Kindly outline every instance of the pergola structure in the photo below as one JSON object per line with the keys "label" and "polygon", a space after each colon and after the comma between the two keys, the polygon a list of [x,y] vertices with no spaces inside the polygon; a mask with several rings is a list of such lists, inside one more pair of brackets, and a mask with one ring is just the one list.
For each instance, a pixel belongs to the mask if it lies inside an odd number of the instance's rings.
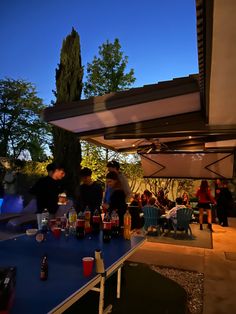
{"label": "pergola structure", "polygon": [[[175,166],[183,172],[186,157],[190,157],[190,162],[194,160],[190,154],[198,154],[200,160],[207,160],[202,162],[200,168],[196,167],[195,172],[189,171],[189,175],[184,174],[184,177],[223,177],[232,178],[234,174],[234,153],[236,145],[236,89],[234,85],[236,72],[236,22],[234,16],[236,9],[236,1],[232,0],[223,1],[219,0],[196,0],[196,6],[199,73],[155,84],[104,95],[70,103],[64,103],[45,109],[44,114],[44,120],[52,124],[78,134],[80,138],[120,152],[137,152],[147,159],[151,160],[146,167],[146,176],[161,177],[171,176],[180,177],[180,172],[173,173],[163,170],[168,168],[163,158],[159,161],[162,154],[172,154],[172,161],[183,160],[183,153],[186,153],[184,163]],[[158,165],[157,169],[152,165]]]}

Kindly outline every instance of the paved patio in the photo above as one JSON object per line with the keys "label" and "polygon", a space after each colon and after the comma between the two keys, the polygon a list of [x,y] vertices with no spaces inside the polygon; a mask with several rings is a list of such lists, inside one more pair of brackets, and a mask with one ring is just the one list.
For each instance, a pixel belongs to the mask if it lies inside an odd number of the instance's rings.
{"label": "paved patio", "polygon": [[225,228],[215,224],[213,226],[213,249],[207,249],[181,246],[147,242],[130,258],[130,261],[166,266],[182,269],[203,272],[205,276],[204,289],[204,303],[203,314],[221,314],[236,313],[236,227],[236,218],[229,218],[229,223],[230,227]]}

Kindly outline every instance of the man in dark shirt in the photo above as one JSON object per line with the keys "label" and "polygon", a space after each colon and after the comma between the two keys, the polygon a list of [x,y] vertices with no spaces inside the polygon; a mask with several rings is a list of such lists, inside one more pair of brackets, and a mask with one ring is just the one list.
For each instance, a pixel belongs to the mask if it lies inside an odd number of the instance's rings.
{"label": "man in dark shirt", "polygon": [[92,214],[96,209],[100,211],[100,207],[102,202],[103,195],[103,191],[101,185],[98,183],[93,181],[91,177],[92,175],[92,170],[86,167],[80,171],[80,174],[82,183],[80,186],[79,201],[78,208],[83,211],[88,207]]}
{"label": "man in dark shirt", "polygon": [[30,190],[31,194],[35,195],[37,204],[37,213],[42,213],[45,207],[52,216],[57,212],[58,208],[58,194],[64,191],[63,187],[60,181],[65,175],[64,167],[61,165],[55,163],[51,163],[47,168],[48,172],[48,176],[39,179],[35,184]]}
{"label": "man in dark shirt", "polygon": [[219,220],[219,224],[224,227],[228,227],[228,213],[232,205],[233,199],[232,195],[228,187],[228,183],[227,181],[223,181],[222,186],[216,190],[217,211],[217,215]]}

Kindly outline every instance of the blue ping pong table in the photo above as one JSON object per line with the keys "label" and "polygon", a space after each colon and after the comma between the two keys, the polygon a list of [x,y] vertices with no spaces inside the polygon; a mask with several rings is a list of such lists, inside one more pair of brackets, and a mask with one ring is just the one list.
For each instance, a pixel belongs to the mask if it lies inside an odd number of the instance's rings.
{"label": "blue ping pong table", "polygon": [[[120,298],[120,290],[121,268],[123,264],[144,242],[146,238],[139,236],[132,236],[130,240],[125,240],[121,237],[112,239],[110,243],[103,243],[102,238],[102,233],[95,235],[87,235],[83,240],[78,240],[71,236],[67,238],[63,235],[58,239],[54,238],[52,234],[48,233],[45,241],[38,243],[35,238],[24,235],[5,241],[0,241],[0,267],[16,266],[17,270],[16,281],[16,292],[11,314],[29,314],[62,313],[91,289],[99,292],[99,299],[98,314],[107,313],[104,309],[104,294],[105,280],[113,273],[117,271],[117,297]],[[105,270],[105,276],[96,273],[94,268],[92,275],[89,277],[84,277],[82,267],[82,257],[87,256],[94,256],[95,249],[101,249],[104,258]],[[40,268],[41,258],[46,253],[48,257],[49,273],[47,281],[40,281]]]}

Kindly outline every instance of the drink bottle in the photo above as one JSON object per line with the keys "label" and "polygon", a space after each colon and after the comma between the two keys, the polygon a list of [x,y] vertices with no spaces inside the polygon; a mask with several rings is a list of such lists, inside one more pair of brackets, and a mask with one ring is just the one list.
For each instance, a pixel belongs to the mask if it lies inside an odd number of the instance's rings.
{"label": "drink bottle", "polygon": [[97,208],[94,212],[93,216],[92,217],[92,225],[93,233],[97,234],[98,232],[99,234],[100,229],[100,225],[101,219],[100,214]]}
{"label": "drink bottle", "polygon": [[85,234],[85,222],[84,215],[82,211],[80,211],[78,215],[78,217],[76,227],[76,235],[77,239],[81,239],[84,238]]}
{"label": "drink bottle", "polygon": [[43,211],[42,215],[41,218],[42,216],[41,226],[42,232],[45,233],[48,231],[49,217],[49,213],[46,207]]}
{"label": "drink bottle", "polygon": [[85,226],[85,233],[90,233],[91,231],[91,222],[90,224],[91,218],[91,212],[89,208],[88,207],[87,205],[86,208],[84,212]]}
{"label": "drink bottle", "polygon": [[103,242],[107,242],[106,243],[110,242],[111,238],[111,224],[110,217],[108,213],[106,213],[106,214],[103,221]]}
{"label": "drink bottle", "polygon": [[47,280],[48,276],[48,261],[46,253],[42,258],[41,262],[40,275],[40,279],[43,281]]}
{"label": "drink bottle", "polygon": [[76,226],[77,214],[74,208],[75,207],[71,207],[69,211],[69,218],[68,216],[69,224],[69,229],[71,234],[75,234],[76,230]]}
{"label": "drink bottle", "polygon": [[116,210],[113,210],[111,216],[111,232],[113,237],[115,237],[119,236],[120,232],[119,221],[119,216]]}
{"label": "drink bottle", "polygon": [[131,216],[128,209],[127,209],[125,214],[124,215],[124,239],[130,240],[131,236]]}
{"label": "drink bottle", "polygon": [[67,218],[65,213],[62,218],[61,216],[61,227],[62,231],[66,229],[67,223]]}

